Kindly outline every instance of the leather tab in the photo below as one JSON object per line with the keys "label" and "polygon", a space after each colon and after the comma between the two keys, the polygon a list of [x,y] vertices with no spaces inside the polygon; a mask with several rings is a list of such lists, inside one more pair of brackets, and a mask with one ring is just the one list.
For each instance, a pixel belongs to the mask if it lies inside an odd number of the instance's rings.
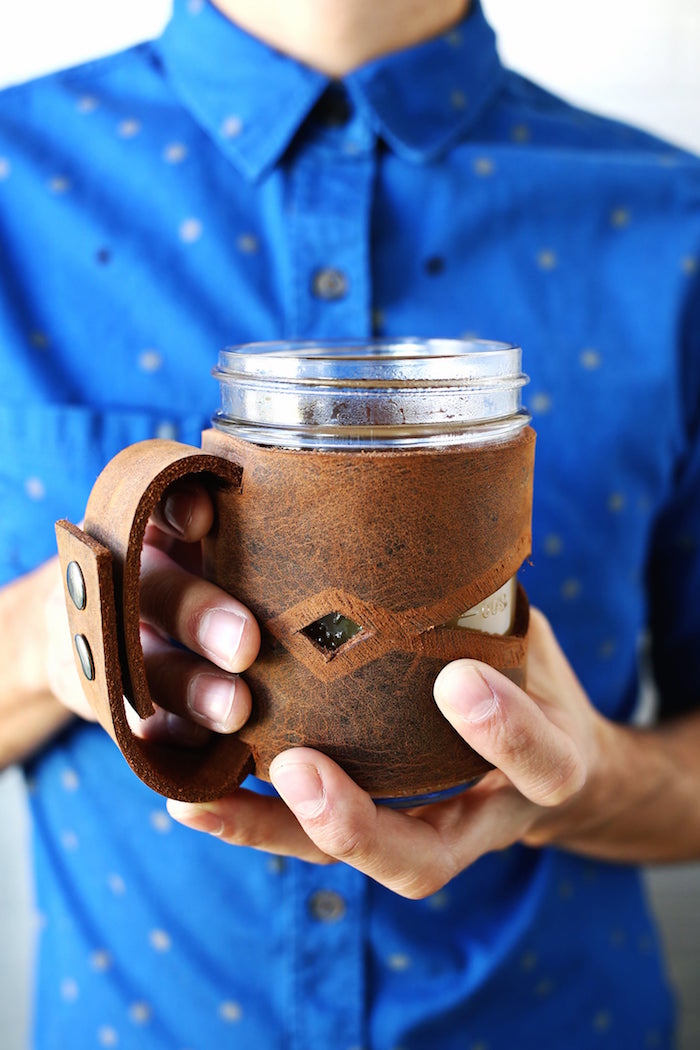
{"label": "leather tab", "polygon": [[[62,520],[56,523],[57,544],[63,575],[64,588],[76,666],[86,696],[97,719],[114,739],[118,741],[118,733],[113,721],[115,710],[117,723],[124,709],[122,695],[112,571],[112,556],[110,551],[68,521]],[[73,562],[78,568],[84,583],[85,605],[82,609],[78,607],[69,592],[67,580],[69,568]],[[76,647],[77,638],[82,638],[88,650],[92,664],[93,676],[91,680],[87,678]]]}

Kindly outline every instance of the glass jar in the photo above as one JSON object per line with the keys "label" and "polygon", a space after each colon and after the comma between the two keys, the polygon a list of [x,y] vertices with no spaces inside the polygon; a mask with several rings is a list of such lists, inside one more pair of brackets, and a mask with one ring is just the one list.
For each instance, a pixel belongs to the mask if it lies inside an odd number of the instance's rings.
{"label": "glass jar", "polygon": [[[221,404],[212,422],[215,428],[257,444],[290,449],[343,450],[413,449],[498,442],[511,438],[528,424],[531,417],[522,409],[521,392],[527,380],[521,369],[522,349],[509,343],[472,339],[407,339],[371,341],[294,341],[246,344],[222,350],[213,373],[220,385]],[[514,576],[490,596],[452,621],[449,625],[501,635],[511,632],[515,610],[516,580]],[[342,618],[318,624],[316,641],[332,649],[346,642],[357,625]]]}

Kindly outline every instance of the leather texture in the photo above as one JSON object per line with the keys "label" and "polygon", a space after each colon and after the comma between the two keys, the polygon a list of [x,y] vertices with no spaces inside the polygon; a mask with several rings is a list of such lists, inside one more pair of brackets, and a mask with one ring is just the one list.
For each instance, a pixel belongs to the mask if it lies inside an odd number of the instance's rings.
{"label": "leather texture", "polygon": [[[213,429],[203,433],[203,451],[171,442],[149,441],[125,449],[105,468],[90,497],[83,532],[63,521],[56,526],[62,563],[78,560],[87,581],[88,603],[81,612],[67,595],[72,634],[84,634],[95,656],[95,680],[84,684],[95,714],[113,735],[136,773],[162,795],[201,801],[231,792],[249,771],[268,780],[270,760],[286,747],[303,744],[323,749],[376,798],[397,799],[441,791],[474,780],[490,768],[442,718],[432,698],[433,681],[444,663],[463,656],[483,660],[523,684],[526,657],[528,612],[526,594],[519,588],[514,632],[504,637],[445,625],[507,582],[529,553],[535,432],[527,428],[510,441],[440,449],[356,451],[288,450],[258,446]],[[204,543],[205,574],[249,606],[261,624],[262,653],[246,675],[254,697],[253,715],[236,736],[215,738],[201,752],[146,744],[134,737],[125,719],[122,691],[142,718],[152,710],[138,637],[139,610],[138,579],[141,545],[149,515],[173,480],[196,473],[211,487],[216,509],[215,527]],[[337,650],[326,650],[303,632],[312,622],[333,612],[350,617],[362,630]]]}

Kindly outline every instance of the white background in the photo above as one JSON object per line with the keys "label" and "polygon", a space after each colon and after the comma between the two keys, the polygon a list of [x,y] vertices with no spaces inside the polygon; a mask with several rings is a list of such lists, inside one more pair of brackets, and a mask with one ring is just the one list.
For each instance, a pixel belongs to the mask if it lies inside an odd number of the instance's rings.
{"label": "white background", "polygon": [[[494,0],[483,0],[487,15],[498,32],[502,57],[506,62],[571,100],[631,121],[700,152],[700,0]],[[168,17],[170,0],[0,0],[0,84],[7,84],[123,47],[158,33]]]}
{"label": "white background", "polygon": [[[482,0],[487,14],[498,33],[501,55],[507,63],[572,101],[635,123],[700,153],[700,0]],[[169,14],[169,0],[0,0],[0,87],[116,50],[159,33]],[[27,855],[27,824],[19,775],[14,770],[0,778],[0,1043],[3,1050],[26,1050],[27,986],[31,939],[31,885]],[[700,1046],[700,977],[700,877],[694,865],[670,874],[656,874],[651,883],[671,943],[673,967],[683,987],[686,1013],[683,1047],[693,1050]]]}

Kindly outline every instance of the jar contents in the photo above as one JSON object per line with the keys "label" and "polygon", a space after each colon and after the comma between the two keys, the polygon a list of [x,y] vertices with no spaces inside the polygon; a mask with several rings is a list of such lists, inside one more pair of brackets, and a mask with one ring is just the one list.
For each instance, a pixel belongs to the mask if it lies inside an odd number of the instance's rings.
{"label": "jar contents", "polygon": [[330,652],[335,652],[343,645],[362,631],[362,627],[349,618],[338,612],[331,612],[303,629],[302,633],[318,646]]}
{"label": "jar contents", "polygon": [[512,577],[505,585],[473,607],[450,622],[448,626],[458,628],[467,628],[492,634],[505,635],[511,632],[515,613],[517,585],[516,577]]}

